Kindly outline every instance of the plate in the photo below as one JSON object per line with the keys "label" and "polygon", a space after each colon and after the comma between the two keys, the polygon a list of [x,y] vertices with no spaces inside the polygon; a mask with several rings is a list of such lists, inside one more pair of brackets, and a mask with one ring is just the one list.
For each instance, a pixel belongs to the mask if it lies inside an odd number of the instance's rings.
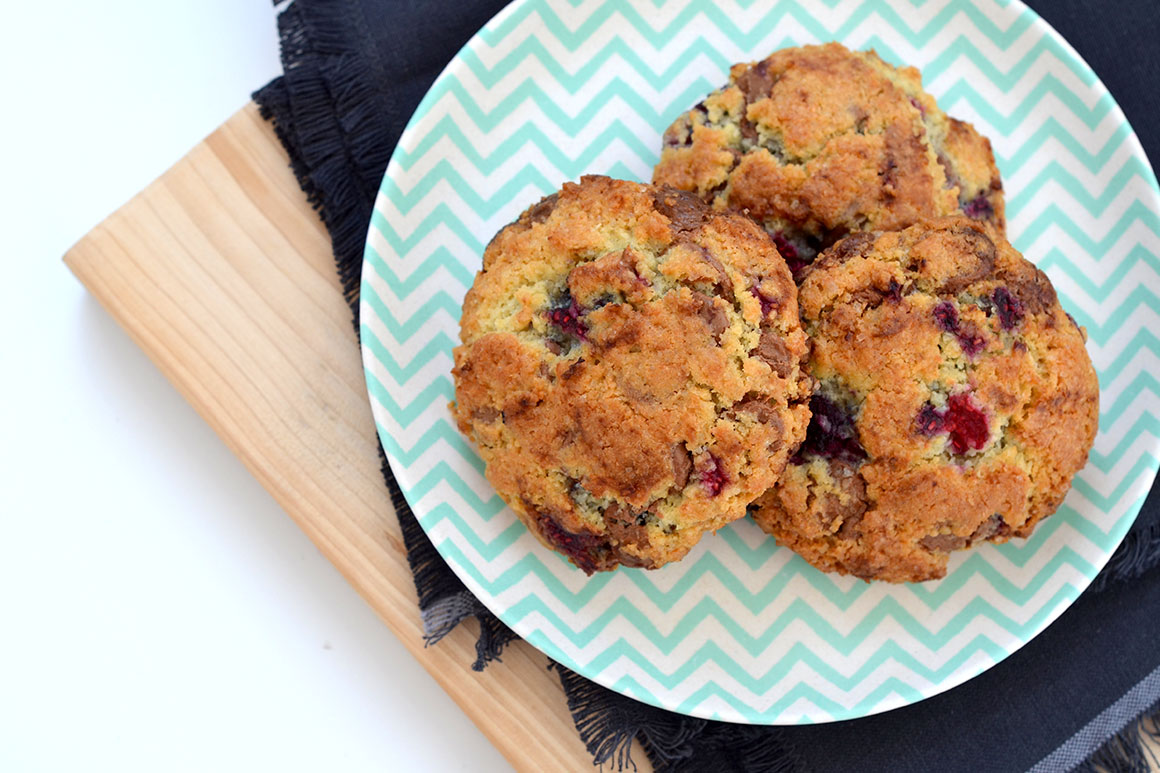
{"label": "plate", "polygon": [[[1133,521],[1151,485],[1160,455],[1158,363],[1160,212],[1156,179],[1124,114],[1086,64],[1046,23],[1019,2],[949,0],[591,1],[518,0],[493,19],[456,56],[423,99],[389,163],[370,226],[362,279],[362,344],[367,384],[380,437],[403,492],[437,549],[471,590],[518,634],[568,668],[620,693],[676,712],[754,725],[812,723],[859,717],[901,706],[949,689],[1008,657],[1060,615],[1098,573]],[[1100,429],[1092,454],[1063,506],[1028,539],[954,554],[945,580],[918,585],[896,586],[822,574],[742,520],[703,540],[684,561],[650,572],[623,569],[589,578],[532,538],[485,481],[482,462],[455,427],[447,408],[460,305],[491,235],[541,196],[588,172],[647,181],[661,146],[660,133],[676,116],[726,79],[730,63],[762,58],[777,48],[833,40],[922,68],[926,87],[949,114],[970,121],[991,138],[1008,193],[1009,234],[1016,246],[1051,275],[1065,307],[1088,329],[1090,352],[1102,383]]]}

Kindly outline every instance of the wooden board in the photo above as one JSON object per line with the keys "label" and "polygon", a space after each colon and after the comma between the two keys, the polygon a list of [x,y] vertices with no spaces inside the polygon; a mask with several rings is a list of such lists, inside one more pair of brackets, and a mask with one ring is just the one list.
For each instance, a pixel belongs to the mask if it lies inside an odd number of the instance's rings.
{"label": "wooden board", "polygon": [[[270,126],[250,103],[167,172],[80,241],[64,258],[68,266],[211,426],[430,673],[518,770],[586,770],[593,764],[576,733],[557,677],[546,670],[547,658],[523,641],[510,645],[501,662],[478,674],[472,671],[476,625],[462,626],[436,646],[424,647],[416,597],[399,530],[379,468],[375,430],[367,398],[358,345],[333,266],[328,235],[301,192]],[[633,757],[645,770],[648,762],[638,748]]]}

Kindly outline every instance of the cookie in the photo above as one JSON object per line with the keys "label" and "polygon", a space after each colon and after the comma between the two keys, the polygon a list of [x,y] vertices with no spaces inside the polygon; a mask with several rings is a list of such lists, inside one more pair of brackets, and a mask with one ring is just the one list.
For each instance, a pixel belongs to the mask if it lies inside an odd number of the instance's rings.
{"label": "cookie", "polygon": [[774,488],[755,503],[754,516],[760,527],[820,569],[887,581],[921,581],[944,576],[949,553],[982,542],[1029,536],[1038,522],[1056,510],[1086,459],[1098,427],[1098,382],[1085,348],[1085,334],[1061,308],[1049,279],[1000,237],[964,217],[922,223],[899,232],[853,234],[823,253],[806,272],[798,295],[803,325],[813,344],[808,368],[818,383],[806,438]]}
{"label": "cookie", "polygon": [[492,240],[462,308],[461,345],[454,350],[455,420],[485,460],[487,479],[535,535],[587,573],[625,566],[655,568],[683,557],[703,534],[744,516],[748,505],[772,484],[806,431],[810,383],[802,368],[808,344],[799,324],[795,286],[770,237],[744,216],[714,212],[689,193],[590,175],[532,206]]}
{"label": "cookie", "polygon": [[734,208],[746,212],[770,231],[795,275],[822,249],[848,233],[866,230],[898,230],[925,218],[961,214],[986,222],[1000,232],[1005,228],[1002,185],[989,142],[967,123],[947,117],[922,87],[920,72],[913,67],[893,68],[871,52],[852,52],[838,43],[782,49],[759,63],[733,65],[727,85],[711,94],[668,127],[653,181],[696,193],[717,209]]}

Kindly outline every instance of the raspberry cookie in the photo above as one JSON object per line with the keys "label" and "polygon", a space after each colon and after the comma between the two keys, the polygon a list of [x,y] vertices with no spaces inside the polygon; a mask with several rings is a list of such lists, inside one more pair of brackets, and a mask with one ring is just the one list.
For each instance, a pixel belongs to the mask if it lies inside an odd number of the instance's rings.
{"label": "raspberry cookie", "polygon": [[981,542],[1028,536],[1039,521],[1056,510],[1086,458],[1098,428],[1098,384],[1080,329],[1060,307],[1049,279],[1003,240],[969,219],[952,218],[916,225],[900,232],[853,234],[823,253],[805,273],[799,297],[803,325],[813,341],[809,369],[818,382],[806,439],[773,489],[757,501],[753,516],[764,530],[823,570],[889,581],[920,581],[944,576],[949,552]]}
{"label": "raspberry cookie", "polygon": [[745,217],[715,212],[687,193],[591,175],[532,206],[494,238],[484,253],[483,266],[465,299],[453,374],[457,398],[452,407],[459,428],[477,444],[491,484],[540,540],[589,573],[625,566],[654,568],[683,557],[702,535],[743,516],[749,503],[772,485],[803,438],[808,420],[809,381],[802,368],[808,344],[799,324],[795,286],[770,237]]}
{"label": "raspberry cookie", "polygon": [[946,116],[921,86],[921,75],[914,67],[893,68],[872,52],[852,52],[837,43],[780,50],[759,63],[733,65],[728,84],[707,97],[669,127],[653,181],[696,193],[718,209],[733,208],[747,212],[771,233],[796,277],[820,250],[852,231],[900,229],[928,217],[962,214],[1004,230],[1004,204],[1001,181],[988,140],[977,133],[971,125]]}

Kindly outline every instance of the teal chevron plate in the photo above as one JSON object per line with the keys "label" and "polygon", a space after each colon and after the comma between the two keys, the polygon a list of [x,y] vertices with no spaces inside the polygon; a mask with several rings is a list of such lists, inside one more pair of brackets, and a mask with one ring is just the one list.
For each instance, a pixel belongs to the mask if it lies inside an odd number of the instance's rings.
{"label": "teal chevron plate", "polygon": [[[1152,483],[1160,456],[1160,339],[1160,203],[1155,176],[1118,106],[1084,62],[1035,14],[1017,2],[1001,0],[517,0],[482,29],[444,70],[412,118],[387,169],[370,226],[362,278],[362,341],[367,384],[380,436],[399,483],[436,547],[472,591],[518,633],[567,667],[621,693],[676,711],[703,717],[758,724],[812,723],[862,716],[914,702],[957,685],[1005,658],[1055,619],[1093,579],[1128,529]],[[1089,349],[1103,385],[1100,431],[1090,458],[1063,507],[1028,540],[956,554],[944,581],[912,586],[873,584],[817,572],[743,520],[704,540],[686,560],[653,572],[622,570],[590,578],[535,542],[488,485],[481,461],[450,420],[451,368],[460,304],[491,235],[539,197],[588,172],[648,180],[669,121],[726,78],[729,64],[761,57],[781,47],[833,39],[923,69],[925,84],[950,114],[972,121],[992,139],[1008,193],[1009,232],[1016,245],[1050,274],[1067,309],[1089,330]]]}

